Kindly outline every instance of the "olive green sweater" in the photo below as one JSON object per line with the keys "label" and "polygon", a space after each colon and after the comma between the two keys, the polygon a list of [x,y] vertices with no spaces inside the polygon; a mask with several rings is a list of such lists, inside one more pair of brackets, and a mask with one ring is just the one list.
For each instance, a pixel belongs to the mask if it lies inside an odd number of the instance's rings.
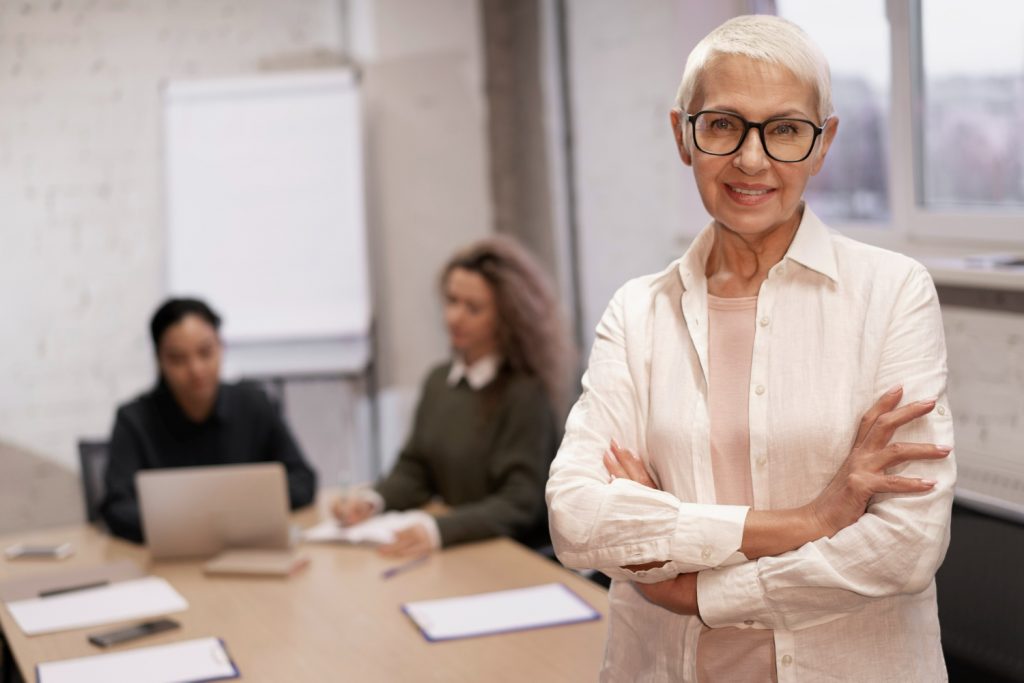
{"label": "olive green sweater", "polygon": [[538,535],[546,535],[547,523],[543,494],[548,470],[558,445],[558,432],[551,405],[538,379],[503,367],[491,383],[475,391],[463,380],[453,387],[447,384],[450,363],[435,367],[427,377],[417,410],[413,430],[392,471],[375,487],[385,501],[385,509],[402,510],[423,506],[436,497],[451,509],[437,520],[443,546],[505,535],[536,546]]}

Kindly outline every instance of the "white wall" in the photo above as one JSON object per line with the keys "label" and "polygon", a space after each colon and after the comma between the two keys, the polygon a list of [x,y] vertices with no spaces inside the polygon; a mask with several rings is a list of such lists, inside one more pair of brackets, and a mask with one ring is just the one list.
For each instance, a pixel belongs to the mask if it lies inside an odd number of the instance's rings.
{"label": "white wall", "polygon": [[[269,68],[307,67],[337,61],[347,42],[363,66],[367,113],[368,206],[380,340],[387,452],[393,452],[405,431],[409,407],[427,367],[447,354],[437,300],[433,295],[437,268],[455,247],[490,231],[479,20],[474,0],[183,0],[177,2],[64,0],[60,2],[0,2],[0,303],[0,437],[76,468],[75,441],[81,436],[102,436],[109,432],[115,406],[151,385],[154,373],[146,322],[163,294],[159,85],[164,79],[249,74]],[[345,388],[312,383],[287,387],[288,410],[311,457],[331,472],[364,446],[345,416]]]}
{"label": "white wall", "polygon": [[75,462],[75,438],[108,432],[115,405],[151,383],[153,374],[145,323],[162,294],[162,225],[160,179],[160,84],[164,79],[250,73],[275,60],[339,48],[341,26],[336,4],[330,0],[254,1],[192,0],[185,2],[59,2],[0,2],[0,207],[0,295],[4,321],[0,329],[0,435],[67,464]]}

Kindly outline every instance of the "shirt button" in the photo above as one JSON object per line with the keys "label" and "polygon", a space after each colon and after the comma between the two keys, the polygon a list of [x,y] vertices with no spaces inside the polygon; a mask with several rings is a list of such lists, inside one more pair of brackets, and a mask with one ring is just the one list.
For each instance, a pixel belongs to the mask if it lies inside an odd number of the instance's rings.
{"label": "shirt button", "polygon": [[765,316],[761,318],[759,322],[760,326],[764,327],[768,326],[769,322],[769,317]]}
{"label": "shirt button", "polygon": [[782,663],[784,666],[788,666],[792,664],[793,660],[792,656],[787,654],[782,657]]}
{"label": "shirt button", "polygon": [[707,560],[711,557],[711,549],[707,547],[705,547],[702,551],[701,555],[702,559]]}
{"label": "shirt button", "polygon": [[767,463],[767,459],[764,457],[759,457],[757,461],[757,465],[761,467],[764,467]]}
{"label": "shirt button", "polygon": [[765,392],[765,388],[764,386],[759,384],[755,388],[755,393],[760,396],[764,394]]}
{"label": "shirt button", "polygon": [[746,625],[750,626],[754,624],[754,621],[752,620],[745,620],[743,623]]}
{"label": "shirt button", "polygon": [[943,406],[938,406],[937,411],[937,412],[941,417],[941,415],[945,415],[946,411],[944,407]]}

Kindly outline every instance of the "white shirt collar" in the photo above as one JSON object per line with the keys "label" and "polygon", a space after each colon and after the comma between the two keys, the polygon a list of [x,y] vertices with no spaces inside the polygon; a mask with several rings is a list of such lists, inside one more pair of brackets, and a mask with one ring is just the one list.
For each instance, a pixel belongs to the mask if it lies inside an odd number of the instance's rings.
{"label": "white shirt collar", "polygon": [[453,360],[447,379],[448,386],[456,386],[460,380],[465,379],[468,385],[475,390],[479,390],[495,379],[501,366],[503,360],[500,355],[495,353],[481,358],[471,365],[467,365],[461,357],[456,356]]}
{"label": "white shirt collar", "polygon": [[[787,251],[782,260],[790,259],[837,282],[839,275],[831,234],[827,227],[805,203],[800,225]],[[686,289],[691,289],[698,280],[705,280],[706,261],[714,241],[714,221],[712,221],[693,241],[681,259],[665,271],[679,270]]]}

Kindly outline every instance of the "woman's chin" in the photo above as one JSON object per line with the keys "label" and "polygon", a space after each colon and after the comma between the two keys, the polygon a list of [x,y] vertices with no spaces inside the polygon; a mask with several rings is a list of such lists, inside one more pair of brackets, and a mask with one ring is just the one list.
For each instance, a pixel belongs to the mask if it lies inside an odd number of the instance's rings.
{"label": "woman's chin", "polygon": [[720,215],[715,217],[715,222],[721,227],[742,237],[753,238],[770,234],[781,227],[797,224],[796,213],[787,217],[780,216],[777,212],[745,211],[737,212],[724,212]]}

